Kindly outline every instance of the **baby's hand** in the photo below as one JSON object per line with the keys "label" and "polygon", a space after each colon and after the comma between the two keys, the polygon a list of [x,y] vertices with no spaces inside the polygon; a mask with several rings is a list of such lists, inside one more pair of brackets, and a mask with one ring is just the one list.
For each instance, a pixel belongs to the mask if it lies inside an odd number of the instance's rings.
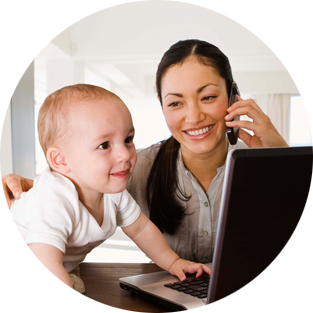
{"label": "baby's hand", "polygon": [[185,273],[196,273],[196,278],[200,277],[204,272],[210,275],[211,273],[211,269],[207,266],[203,264],[193,262],[181,259],[177,259],[171,266],[168,271],[173,275],[175,275],[182,281],[186,279],[186,277]]}

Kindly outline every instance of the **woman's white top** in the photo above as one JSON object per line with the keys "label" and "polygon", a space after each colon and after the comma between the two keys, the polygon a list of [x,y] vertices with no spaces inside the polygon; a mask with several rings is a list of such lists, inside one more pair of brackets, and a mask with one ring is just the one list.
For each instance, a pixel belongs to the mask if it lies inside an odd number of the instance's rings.
{"label": "woman's white top", "polygon": [[[225,171],[225,164],[217,169],[217,173],[206,193],[202,188],[198,181],[188,169],[184,165],[181,154],[179,152],[177,162],[177,173],[179,180],[179,185],[186,196],[191,196],[190,200],[186,202],[182,201],[177,198],[187,210],[186,215],[177,231],[174,235],[163,233],[170,246],[181,258],[198,262],[207,263],[212,261],[215,242],[221,199],[223,183]],[[137,163],[127,188],[130,193],[139,205],[143,213],[150,217],[145,194],[147,180],[155,158],[161,145],[157,144],[145,149],[137,151],[138,155]],[[241,148],[248,148],[241,140],[235,146],[229,145],[229,150]]]}

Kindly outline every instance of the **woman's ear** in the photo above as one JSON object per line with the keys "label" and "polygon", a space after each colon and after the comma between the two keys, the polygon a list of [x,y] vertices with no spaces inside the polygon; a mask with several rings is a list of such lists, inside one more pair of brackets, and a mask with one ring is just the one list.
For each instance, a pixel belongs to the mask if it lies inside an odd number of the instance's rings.
{"label": "woman's ear", "polygon": [[46,155],[48,163],[53,170],[62,174],[66,174],[70,172],[70,169],[66,160],[65,154],[63,150],[58,147],[50,147],[47,151]]}

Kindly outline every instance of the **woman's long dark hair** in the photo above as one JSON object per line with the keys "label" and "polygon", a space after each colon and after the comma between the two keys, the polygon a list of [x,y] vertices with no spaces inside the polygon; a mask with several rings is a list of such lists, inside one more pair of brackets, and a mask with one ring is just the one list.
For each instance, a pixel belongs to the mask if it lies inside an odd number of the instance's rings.
{"label": "woman's long dark hair", "polygon": [[[189,201],[191,196],[185,195],[178,182],[177,175],[177,158],[180,144],[173,136],[162,142],[159,150],[152,167],[147,181],[146,194],[148,206],[151,221],[163,232],[174,234],[181,223],[182,219],[186,216],[186,209],[178,199],[185,201]],[[181,64],[189,58],[193,57],[203,64],[212,67],[218,75],[225,79],[228,95],[233,81],[232,73],[228,58],[215,46],[207,42],[198,40],[185,40],[180,41],[173,45],[165,52],[158,67],[156,78],[156,89],[162,106],[162,97],[161,92],[162,84],[162,80],[168,69],[173,66]]]}

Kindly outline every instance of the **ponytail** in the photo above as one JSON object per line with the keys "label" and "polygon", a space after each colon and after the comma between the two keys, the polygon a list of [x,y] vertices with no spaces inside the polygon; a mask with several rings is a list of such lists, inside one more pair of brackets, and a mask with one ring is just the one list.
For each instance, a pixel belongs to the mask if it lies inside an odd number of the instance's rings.
{"label": "ponytail", "polygon": [[171,136],[170,138],[162,142],[160,148],[152,166],[147,182],[146,195],[148,206],[150,213],[150,220],[159,228],[162,233],[165,232],[170,234],[174,234],[181,223],[182,219],[187,215],[185,207],[180,203],[177,197],[183,201],[191,200],[183,192],[177,181],[177,159],[180,146],[179,142]]}

